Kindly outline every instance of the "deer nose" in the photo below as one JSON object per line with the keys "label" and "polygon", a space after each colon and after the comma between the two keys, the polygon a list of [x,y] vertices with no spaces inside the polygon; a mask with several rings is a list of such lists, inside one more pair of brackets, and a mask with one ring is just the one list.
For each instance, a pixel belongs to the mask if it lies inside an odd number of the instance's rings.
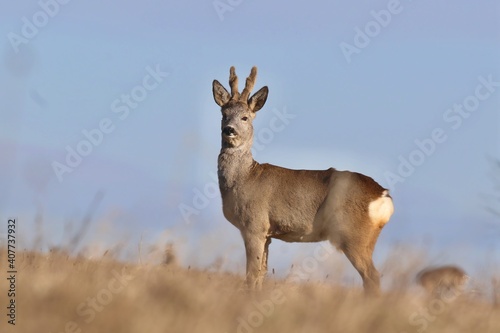
{"label": "deer nose", "polygon": [[231,136],[236,134],[236,133],[235,129],[231,126],[227,126],[223,128],[222,133],[228,136]]}

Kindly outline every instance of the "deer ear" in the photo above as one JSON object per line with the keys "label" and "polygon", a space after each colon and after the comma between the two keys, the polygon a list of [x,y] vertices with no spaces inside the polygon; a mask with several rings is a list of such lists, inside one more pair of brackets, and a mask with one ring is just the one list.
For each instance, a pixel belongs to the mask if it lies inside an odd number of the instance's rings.
{"label": "deer ear", "polygon": [[269,91],[267,86],[265,86],[262,88],[253,95],[248,101],[249,108],[254,112],[256,112],[260,110],[264,105],[267,99],[268,95],[268,91]]}
{"label": "deer ear", "polygon": [[226,89],[216,80],[214,80],[213,83],[213,96],[215,101],[218,105],[222,107],[224,105],[230,100],[230,95]]}

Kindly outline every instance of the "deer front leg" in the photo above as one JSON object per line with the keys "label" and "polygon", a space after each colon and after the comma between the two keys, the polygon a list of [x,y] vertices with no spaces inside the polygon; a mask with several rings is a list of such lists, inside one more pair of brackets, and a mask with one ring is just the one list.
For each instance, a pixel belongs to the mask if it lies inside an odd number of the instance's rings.
{"label": "deer front leg", "polygon": [[266,273],[267,269],[267,262],[265,266],[262,262],[267,261],[267,250],[268,242],[267,237],[253,234],[244,234],[243,236],[245,244],[247,264],[246,265],[246,284],[249,289],[261,289],[263,277]]}
{"label": "deer front leg", "polygon": [[262,258],[259,279],[257,283],[259,289],[261,288],[266,275],[268,270],[268,258],[269,246],[271,242],[271,238],[267,236],[264,246],[264,250]]}

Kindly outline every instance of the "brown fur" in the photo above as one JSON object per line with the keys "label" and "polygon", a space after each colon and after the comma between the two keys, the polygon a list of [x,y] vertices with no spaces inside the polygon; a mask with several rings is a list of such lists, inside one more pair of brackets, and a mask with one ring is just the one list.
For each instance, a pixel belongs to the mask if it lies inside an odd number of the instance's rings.
{"label": "brown fur", "polygon": [[456,266],[443,266],[439,267],[432,267],[424,269],[417,274],[417,282],[432,296],[439,296],[444,292],[457,292],[462,290],[468,279],[468,277],[464,270]]}
{"label": "brown fur", "polygon": [[[222,146],[218,161],[219,184],[222,197],[224,216],[240,230],[245,243],[247,259],[247,271],[246,282],[252,288],[259,288],[267,271],[268,246],[273,238],[289,242],[315,242],[328,240],[345,254],[361,275],[366,292],[375,294],[379,292],[379,274],[372,263],[372,255],[378,235],[392,213],[393,207],[388,192],[371,178],[361,174],[347,171],[339,171],[332,168],[325,170],[292,170],[269,164],[260,164],[253,159],[251,152],[253,137],[252,121],[267,99],[268,90],[265,86],[248,99],[256,79],[257,69],[253,67],[242,94],[238,96],[234,67],[230,68],[231,96],[217,80],[213,81],[213,92],[216,103],[220,106],[223,117],[221,126],[222,134]],[[380,215],[377,207],[372,214],[376,214],[375,219],[369,212],[370,204],[381,199],[381,205],[388,213]]]}

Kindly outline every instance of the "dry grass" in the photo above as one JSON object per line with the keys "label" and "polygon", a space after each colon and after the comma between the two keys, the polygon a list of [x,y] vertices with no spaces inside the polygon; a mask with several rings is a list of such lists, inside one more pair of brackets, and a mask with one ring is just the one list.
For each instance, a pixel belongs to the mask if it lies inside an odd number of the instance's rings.
{"label": "dry grass", "polygon": [[[18,271],[18,309],[16,327],[9,326],[7,331],[28,333],[33,332],[163,332],[218,333],[231,332],[385,332],[500,332],[500,309],[493,306],[490,300],[473,299],[462,296],[452,302],[441,300],[419,300],[408,292],[399,290],[389,291],[379,298],[365,298],[360,288],[346,288],[324,283],[294,283],[268,278],[263,291],[251,294],[240,289],[243,277],[221,272],[211,272],[182,268],[176,265],[132,265],[104,258],[99,261],[67,256],[63,251],[46,254],[31,252],[21,252],[17,255]],[[5,332],[6,320],[3,313],[0,332]],[[0,284],[3,296],[6,284]],[[6,258],[3,251],[0,258]]]}

